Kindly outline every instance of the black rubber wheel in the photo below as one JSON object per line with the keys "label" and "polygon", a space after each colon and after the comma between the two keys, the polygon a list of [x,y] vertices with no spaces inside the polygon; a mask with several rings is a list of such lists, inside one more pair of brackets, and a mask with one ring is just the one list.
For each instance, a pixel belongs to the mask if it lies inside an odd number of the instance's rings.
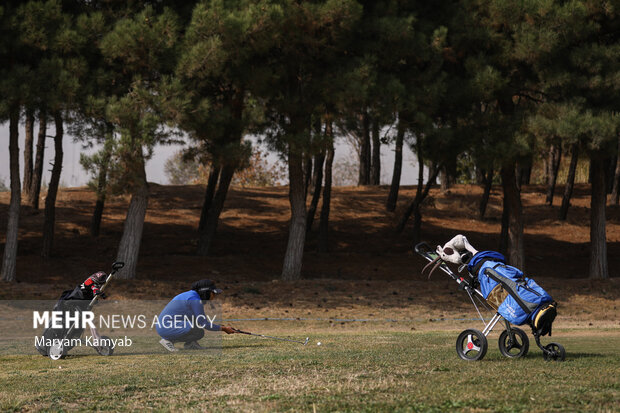
{"label": "black rubber wheel", "polygon": [[[109,356],[113,355],[114,351],[114,347],[106,345],[105,346],[95,347],[95,349],[99,355],[104,356]],[[111,341],[110,337],[106,336],[101,336],[102,341],[107,342],[111,342]]]}
{"label": "black rubber wheel", "polygon": [[483,359],[488,349],[488,344],[486,336],[478,330],[474,329],[467,329],[460,333],[456,342],[456,351],[460,358],[467,361],[477,361]]}
{"label": "black rubber wheel", "polygon": [[565,361],[565,349],[561,344],[557,343],[550,343],[543,348],[547,351],[543,351],[543,356],[545,361]]}
{"label": "black rubber wheel", "polygon": [[511,358],[518,358],[526,356],[529,350],[529,340],[527,334],[522,330],[518,328],[511,328],[509,335],[508,330],[504,330],[500,335],[498,344],[499,346],[500,353],[506,357]]}

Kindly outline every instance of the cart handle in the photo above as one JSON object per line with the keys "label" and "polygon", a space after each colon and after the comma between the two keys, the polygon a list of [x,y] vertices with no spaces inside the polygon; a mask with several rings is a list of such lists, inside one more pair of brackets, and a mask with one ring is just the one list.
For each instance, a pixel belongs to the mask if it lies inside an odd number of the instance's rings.
{"label": "cart handle", "polygon": [[[125,263],[123,262],[117,261],[112,264],[112,272],[106,277],[106,281],[104,284],[100,289],[101,292],[103,292],[109,282],[113,277],[116,273],[116,272],[124,267]],[[91,309],[98,300],[99,299],[99,295],[95,295],[89,304],[87,308],[89,310]]]}

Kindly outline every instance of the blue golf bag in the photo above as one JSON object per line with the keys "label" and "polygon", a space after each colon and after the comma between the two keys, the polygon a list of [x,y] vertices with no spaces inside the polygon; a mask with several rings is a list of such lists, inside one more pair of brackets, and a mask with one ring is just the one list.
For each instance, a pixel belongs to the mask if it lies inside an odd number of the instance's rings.
{"label": "blue golf bag", "polygon": [[484,251],[476,254],[468,264],[468,270],[477,280],[480,291],[487,302],[494,307],[501,316],[509,322],[515,325],[528,324],[541,335],[551,334],[551,326],[556,314],[555,303],[550,295],[532,279],[525,276],[522,271],[517,268],[505,264],[505,259],[503,255],[494,251]]}
{"label": "blue golf bag", "polygon": [[[422,272],[427,268],[432,267],[428,276],[437,268],[452,278],[469,296],[484,325],[484,330],[466,329],[460,333],[456,342],[456,351],[460,358],[467,361],[483,360],[488,348],[487,337],[498,323],[503,320],[505,328],[500,334],[498,342],[501,354],[510,358],[524,357],[529,352],[529,339],[524,331],[511,325],[529,325],[537,345],[542,351],[544,360],[564,361],[565,357],[565,349],[560,343],[550,343],[544,346],[540,343],[540,337],[551,333],[552,324],[557,314],[556,304],[548,293],[533,280],[527,277],[517,268],[507,265],[503,255],[493,251],[478,252],[472,257],[471,252],[460,254],[460,262],[463,263],[456,274],[449,266],[448,262],[443,260],[437,251],[431,248],[427,243],[421,242],[415,246],[415,251],[429,262]],[[494,312],[492,318],[487,322],[480,312],[476,300],[485,308]],[[468,274],[459,275],[465,268]]]}

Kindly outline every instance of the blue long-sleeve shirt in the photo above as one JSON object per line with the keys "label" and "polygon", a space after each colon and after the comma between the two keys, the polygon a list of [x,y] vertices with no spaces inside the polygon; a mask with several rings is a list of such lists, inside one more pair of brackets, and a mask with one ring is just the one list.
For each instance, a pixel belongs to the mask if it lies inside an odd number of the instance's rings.
{"label": "blue long-sleeve shirt", "polygon": [[195,290],[190,290],[174,297],[166,306],[159,315],[156,330],[161,337],[170,340],[178,338],[189,332],[194,327],[204,328],[211,331],[220,331],[220,326],[216,324],[211,324],[204,312],[204,308],[201,302],[199,294]]}

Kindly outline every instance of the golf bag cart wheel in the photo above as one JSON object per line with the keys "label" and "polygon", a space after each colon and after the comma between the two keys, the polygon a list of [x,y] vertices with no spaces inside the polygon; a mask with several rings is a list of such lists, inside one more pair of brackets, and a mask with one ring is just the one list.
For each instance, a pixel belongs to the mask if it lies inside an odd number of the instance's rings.
{"label": "golf bag cart wheel", "polygon": [[561,344],[553,342],[543,347],[547,351],[543,351],[543,356],[545,361],[565,361],[565,349]]}
{"label": "golf bag cart wheel", "polygon": [[61,344],[55,344],[51,346],[50,345],[48,355],[50,359],[54,360],[58,360],[63,358],[66,356],[67,352],[66,347]]}
{"label": "golf bag cart wheel", "polygon": [[529,340],[526,333],[522,330],[518,328],[511,328],[510,335],[507,329],[501,332],[499,339],[499,349],[501,354],[509,358],[517,358],[524,357],[529,352]]}
{"label": "golf bag cart wheel", "polygon": [[[113,355],[114,351],[114,347],[106,345],[98,347],[100,346],[95,347],[95,349],[99,355],[104,356],[109,356]],[[101,336],[102,341],[107,342],[111,342],[111,341],[110,337],[106,336]]]}
{"label": "golf bag cart wheel", "polygon": [[486,336],[478,330],[474,329],[467,329],[460,333],[456,342],[456,351],[460,358],[467,361],[477,361],[483,359],[488,349],[488,342]]}

